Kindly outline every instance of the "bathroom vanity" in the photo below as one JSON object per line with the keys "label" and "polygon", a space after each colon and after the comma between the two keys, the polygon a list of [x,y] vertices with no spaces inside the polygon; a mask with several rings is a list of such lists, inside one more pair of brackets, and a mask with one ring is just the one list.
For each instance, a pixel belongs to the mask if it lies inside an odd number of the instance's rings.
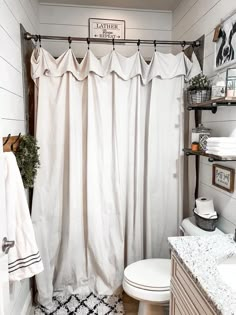
{"label": "bathroom vanity", "polygon": [[188,274],[188,273],[182,265],[178,259],[175,254],[172,254],[172,263],[171,286],[170,315],[174,315],[205,314],[209,315],[216,314],[206,299],[197,286]]}
{"label": "bathroom vanity", "polygon": [[172,237],[168,239],[171,249],[171,260],[172,264],[171,285],[170,315],[189,315],[193,314],[204,315],[211,315],[216,314],[231,315],[236,314],[236,244],[233,240],[233,235],[215,235],[213,236],[196,236]]}

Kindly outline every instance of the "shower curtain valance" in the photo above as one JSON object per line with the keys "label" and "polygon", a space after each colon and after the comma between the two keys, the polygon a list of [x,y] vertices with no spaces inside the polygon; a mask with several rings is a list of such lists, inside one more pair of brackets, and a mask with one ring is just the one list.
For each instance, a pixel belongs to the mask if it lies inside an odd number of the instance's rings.
{"label": "shower curtain valance", "polygon": [[[194,62],[191,62],[182,52],[176,55],[170,54],[165,54],[158,52],[154,53],[150,64],[147,64],[139,51],[129,57],[123,56],[116,51],[114,51],[99,59],[89,49],[81,63],[78,62],[72,50],[69,49],[59,57],[56,59],[48,52],[42,48],[36,48],[31,58],[32,70],[32,78],[35,80],[41,76],[56,77],[61,77],[67,72],[71,72],[78,81],[81,81],[88,77],[88,73],[94,73],[100,77],[104,77],[113,72],[117,74],[122,79],[126,81],[131,79],[136,76],[140,76],[144,85],[148,84],[153,78],[158,77],[162,79],[171,79],[175,77],[182,76],[192,77],[195,73],[194,69]],[[192,60],[196,59],[195,54]],[[197,69],[197,73],[199,73],[199,69]]]}

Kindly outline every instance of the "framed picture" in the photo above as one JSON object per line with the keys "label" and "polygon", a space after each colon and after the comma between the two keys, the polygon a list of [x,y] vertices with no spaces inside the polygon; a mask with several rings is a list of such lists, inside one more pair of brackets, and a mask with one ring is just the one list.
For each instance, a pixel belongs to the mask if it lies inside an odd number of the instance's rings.
{"label": "framed picture", "polygon": [[226,66],[228,66],[236,62],[236,35],[235,37],[236,29],[236,12],[234,12],[232,16],[226,19],[217,29],[217,38],[215,56],[215,66],[218,70],[218,68],[222,68]]}
{"label": "framed picture", "polygon": [[215,164],[213,164],[212,173],[212,184],[217,187],[229,192],[232,193],[234,192],[234,182],[235,170],[231,168],[226,167],[221,165]]}
{"label": "framed picture", "polygon": [[125,21],[123,20],[102,19],[96,18],[90,18],[89,21],[89,37],[91,38],[114,39],[125,39]]}
{"label": "framed picture", "polygon": [[236,68],[228,68],[226,72],[226,98],[229,100],[235,100],[236,98]]}

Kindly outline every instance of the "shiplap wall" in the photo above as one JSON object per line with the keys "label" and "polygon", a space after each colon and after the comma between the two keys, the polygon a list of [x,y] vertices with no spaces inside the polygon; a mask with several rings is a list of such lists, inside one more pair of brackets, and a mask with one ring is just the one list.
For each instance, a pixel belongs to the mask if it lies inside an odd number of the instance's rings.
{"label": "shiplap wall", "polygon": [[[93,7],[65,5],[58,5],[40,4],[40,30],[41,34],[53,35],[74,36],[88,37],[88,18],[104,18],[126,20],[126,38],[143,39],[161,39],[170,40],[172,31],[172,13],[168,11],[155,11],[127,9],[100,7]],[[60,56],[68,47],[68,42],[45,41],[42,42],[42,46],[55,56]],[[112,49],[111,45],[97,44],[91,43],[90,48],[98,58],[108,53]],[[137,49],[137,45],[133,44],[127,44],[123,45],[116,45],[117,51],[126,56],[132,55]],[[83,58],[87,49],[87,43],[72,43],[72,48],[77,57]],[[153,53],[153,46],[141,45],[140,50],[145,59],[150,59]],[[171,47],[169,46],[162,47],[158,47],[158,50],[164,52],[171,52]]]}
{"label": "shiplap wall", "polygon": [[[217,72],[214,68],[214,52],[215,46],[212,40],[215,27],[220,23],[221,19],[224,19],[236,9],[236,0],[182,0],[179,5],[173,13],[173,39],[178,40],[194,40],[205,34],[204,68],[204,72],[213,80]],[[216,210],[219,212],[226,223],[226,231],[229,227],[231,232],[233,227],[231,224],[236,225],[236,192],[231,194],[217,188],[211,184],[212,168],[212,163],[209,163],[206,158],[201,158],[200,169],[200,189],[199,194],[209,198],[213,198]],[[205,111],[202,116],[203,125],[212,129],[213,136],[230,136],[235,129],[236,131],[236,108],[222,108],[215,114]],[[224,162],[222,163],[217,163],[229,167],[236,168],[236,162]],[[225,69],[220,70],[223,76],[225,75]],[[235,184],[235,191],[236,189],[236,182]]]}
{"label": "shiplap wall", "polygon": [[[37,33],[39,29],[39,23],[38,0],[0,0],[0,37],[1,41],[0,48],[0,117],[1,131],[3,136],[9,134],[16,135],[21,132],[23,135],[25,131],[25,112],[23,98],[22,73],[21,54],[20,31],[20,22],[25,28],[25,29],[31,32]],[[20,315],[22,311],[30,293],[29,279],[24,281],[18,282],[11,285],[10,299],[11,301],[9,315]]]}

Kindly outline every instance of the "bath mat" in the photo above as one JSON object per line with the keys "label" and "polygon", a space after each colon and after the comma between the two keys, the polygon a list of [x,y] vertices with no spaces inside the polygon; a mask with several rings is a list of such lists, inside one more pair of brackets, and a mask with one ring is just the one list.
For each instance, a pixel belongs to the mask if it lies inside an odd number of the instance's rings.
{"label": "bath mat", "polygon": [[39,305],[35,308],[34,315],[88,315],[92,314],[103,315],[107,315],[124,314],[124,311],[122,297],[121,295],[117,296],[116,295],[110,296],[97,296],[91,292],[88,296],[75,295],[59,296],[54,296],[53,299],[54,304],[54,308],[49,311],[44,308],[43,306]]}

